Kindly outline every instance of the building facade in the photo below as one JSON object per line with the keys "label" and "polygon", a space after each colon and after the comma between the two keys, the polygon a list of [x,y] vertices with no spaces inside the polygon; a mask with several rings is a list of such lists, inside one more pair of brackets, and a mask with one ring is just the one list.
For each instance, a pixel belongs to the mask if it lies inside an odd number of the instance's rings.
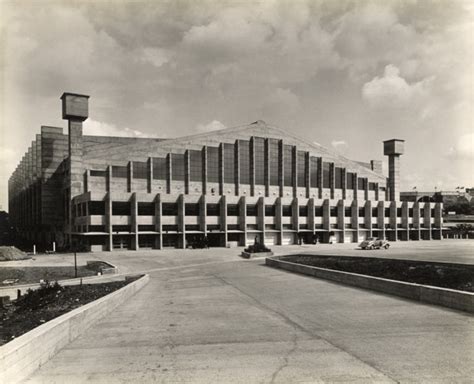
{"label": "building facade", "polygon": [[269,245],[291,244],[298,242],[358,242],[368,237],[378,237],[393,240],[417,240],[442,239],[442,203],[400,201],[399,180],[399,158],[403,153],[404,141],[395,139],[384,142],[384,154],[389,157],[389,178],[381,173],[381,161],[372,161],[366,164],[350,160],[320,145],[310,143],[260,121],[245,126],[173,139],[103,137],[82,135],[82,122],[88,118],[88,96],[66,93],[62,95],[63,118],[68,120],[68,131],[65,135],[62,128],[43,126],[9,181],[9,210],[12,222],[26,239],[46,248],[54,241],[59,248],[78,247],[95,251],[119,248],[138,249],[143,248],[184,247],[206,236],[210,246],[228,246],[254,243],[255,237]]}

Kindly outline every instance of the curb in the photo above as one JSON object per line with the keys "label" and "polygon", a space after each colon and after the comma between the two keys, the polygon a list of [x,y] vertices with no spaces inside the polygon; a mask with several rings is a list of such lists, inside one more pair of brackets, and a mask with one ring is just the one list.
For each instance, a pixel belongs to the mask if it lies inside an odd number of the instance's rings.
{"label": "curb", "polygon": [[280,256],[265,259],[265,265],[289,271],[337,282],[357,287],[397,296],[417,301],[424,303],[437,305],[470,313],[474,313],[474,293],[444,288],[399,281],[341,271],[310,266],[280,260]]}
{"label": "curb", "polygon": [[72,341],[88,328],[109,313],[119,305],[131,297],[148,283],[149,275],[144,275],[137,280],[116,291],[58,317],[22,335],[16,339],[0,347],[0,382],[12,384],[20,382],[25,379],[49,360],[62,348]]}

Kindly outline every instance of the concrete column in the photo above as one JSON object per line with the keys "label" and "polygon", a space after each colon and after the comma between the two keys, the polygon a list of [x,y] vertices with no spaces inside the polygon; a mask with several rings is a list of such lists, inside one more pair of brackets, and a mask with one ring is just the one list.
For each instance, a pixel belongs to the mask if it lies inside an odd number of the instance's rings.
{"label": "concrete column", "polygon": [[269,139],[265,139],[264,144],[265,155],[264,156],[265,170],[264,174],[265,180],[265,196],[267,197],[269,196],[270,182],[270,156],[269,143]]}
{"label": "concrete column", "polygon": [[136,193],[132,193],[130,201],[131,207],[131,230],[133,234],[132,241],[132,249],[137,250],[139,250],[138,226],[138,204],[137,200]]}
{"label": "concrete column", "polygon": [[306,198],[310,198],[310,180],[310,154],[311,153],[307,152],[305,154],[305,170],[306,190]]}
{"label": "concrete column", "polygon": [[129,161],[127,165],[127,191],[128,193],[132,192],[133,189],[134,191],[133,184],[134,173],[133,170],[133,162],[131,161]]}
{"label": "concrete column", "polygon": [[199,221],[200,229],[206,236],[207,232],[206,219],[207,211],[207,202],[206,195],[202,195],[199,201],[199,207],[200,205],[199,214]]}
{"label": "concrete column", "polygon": [[250,140],[249,148],[250,148],[249,158],[250,166],[250,195],[253,196],[255,195],[255,138],[252,136]]}
{"label": "concrete column", "polygon": [[172,178],[172,158],[171,153],[168,153],[166,156],[166,160],[167,172],[166,176],[167,180],[166,179],[167,190],[167,194],[170,194],[171,192]]}
{"label": "concrete column", "polygon": [[434,234],[433,238],[441,240],[444,237],[442,236],[443,218],[442,214],[443,208],[443,203],[436,203],[435,206],[435,210],[434,225],[436,228],[436,230],[433,229]]}
{"label": "concrete column", "polygon": [[299,201],[297,197],[296,197],[292,199],[291,207],[292,205],[292,227],[297,233],[298,235],[299,231]]}
{"label": "concrete column", "polygon": [[365,186],[364,191],[364,198],[365,200],[369,200],[369,183],[368,178],[364,178],[364,182]]}
{"label": "concrete column", "polygon": [[112,166],[108,165],[106,169],[106,191],[110,193],[112,189],[111,190],[112,176]]}
{"label": "concrete column", "polygon": [[335,165],[332,161],[330,164],[329,162],[329,173],[330,191],[330,198],[333,199],[334,199],[335,184]]}
{"label": "concrete column", "polygon": [[222,232],[223,230],[224,234],[224,242],[223,246],[227,246],[228,240],[227,218],[227,199],[226,195],[223,194],[220,199],[220,227]]}
{"label": "concrete column", "polygon": [[224,163],[225,159],[224,152],[224,144],[220,142],[219,147],[219,194],[222,195],[224,194]]}
{"label": "concrete column", "polygon": [[430,240],[432,239],[431,226],[431,203],[427,202],[424,205],[424,209],[423,226],[426,230],[425,237],[426,240]]}
{"label": "concrete column", "polygon": [[346,198],[347,184],[347,173],[346,168],[342,168],[342,197],[345,201]]}
{"label": "concrete column", "polygon": [[106,247],[108,251],[112,251],[113,249],[113,242],[112,221],[112,199],[111,192],[106,193],[105,204],[105,220],[106,232],[108,233]]}
{"label": "concrete column", "polygon": [[308,226],[311,230],[314,236],[315,230],[315,205],[314,198],[310,198],[308,202]]}
{"label": "concrete column", "polygon": [[354,196],[354,200],[357,200],[359,195],[358,188],[358,175],[357,173],[353,173],[353,185],[354,189],[353,192]]}
{"label": "concrete column", "polygon": [[337,201],[337,225],[339,230],[340,228],[340,242],[344,244],[345,236],[345,225],[344,221],[345,215],[344,208],[344,201],[345,200],[341,199]]}
{"label": "concrete column", "polygon": [[84,174],[84,192],[86,192],[86,193],[90,191],[90,171],[91,170],[87,169]]}
{"label": "concrete column", "polygon": [[153,176],[153,158],[151,157],[150,156],[147,160],[147,192],[150,193],[152,192]]}
{"label": "concrete column", "polygon": [[261,237],[262,235],[262,237],[261,241],[264,242],[265,238],[265,199],[264,197],[260,197],[257,202],[257,228],[262,231]]}
{"label": "concrete column", "polygon": [[236,140],[235,143],[234,147],[235,161],[235,195],[238,196],[240,195],[240,147],[239,140]]}
{"label": "concrete column", "polygon": [[293,197],[297,197],[298,196],[297,191],[297,173],[298,171],[297,150],[296,146],[292,146],[292,157],[293,161],[292,174]]}
{"label": "concrete column", "polygon": [[404,229],[399,231],[402,232],[402,230],[405,234],[404,233],[404,238],[405,240],[409,240],[409,225],[408,221],[409,215],[409,211],[408,202],[404,201],[402,204],[401,208],[402,210],[402,226]]}
{"label": "concrete column", "polygon": [[317,161],[318,166],[317,173],[318,183],[317,183],[319,187],[318,188],[318,199],[322,199],[323,179],[323,164],[322,157],[319,157]]}
{"label": "concrete column", "polygon": [[276,198],[275,207],[275,229],[279,231],[279,237],[278,241],[279,245],[282,245],[283,239],[283,231],[282,218],[283,214],[282,209],[282,202],[281,197]]}
{"label": "concrete column", "polygon": [[284,197],[284,169],[285,165],[284,160],[284,153],[283,140],[279,140],[278,146],[279,150],[279,187],[280,191],[279,193],[280,197]]}
{"label": "concrete column", "polygon": [[398,240],[397,215],[397,206],[395,201],[391,201],[390,206],[390,226],[393,231],[394,234],[393,241],[397,241]]}
{"label": "concrete column", "polygon": [[390,188],[389,197],[391,201],[400,201],[400,157],[404,152],[404,140],[396,139],[384,141],[384,155],[389,156],[389,186]]}
{"label": "concrete column", "polygon": [[184,188],[184,192],[185,194],[189,194],[190,184],[190,155],[189,150],[186,150],[184,154],[185,172]]}
{"label": "concrete column", "polygon": [[358,202],[355,198],[352,202],[351,207],[351,227],[353,230],[353,241],[358,242],[359,236],[359,222],[358,224],[359,207]]}
{"label": "concrete column", "polygon": [[378,201],[379,199],[379,183],[377,183],[379,182],[375,183],[375,200]]}
{"label": "concrete column", "polygon": [[157,249],[162,249],[162,243],[163,245],[162,236],[162,206],[160,193],[155,196],[154,202],[155,214],[154,218],[155,232],[158,232],[158,235],[155,236],[155,243],[154,248]]}
{"label": "concrete column", "polygon": [[239,210],[240,216],[239,214],[240,227],[243,232],[244,239],[242,244],[240,244],[244,246],[246,245],[247,237],[247,231],[246,216],[247,218],[246,209],[246,196],[242,196],[239,201]]}
{"label": "concrete column", "polygon": [[420,204],[417,202],[416,201],[413,205],[413,225],[417,232],[417,240],[421,240],[421,221],[420,208]]}
{"label": "concrete column", "polygon": [[207,195],[207,167],[208,163],[207,150],[207,146],[204,146],[202,150],[203,154],[203,195]]}
{"label": "concrete column", "polygon": [[322,208],[323,218],[322,220],[323,224],[323,229],[330,231],[330,201],[329,199],[325,199],[323,202]]}
{"label": "concrete column", "polygon": [[[178,236],[179,240],[178,247],[185,249],[186,247],[185,232],[186,234],[185,225],[185,208],[184,195],[180,194],[178,198]],[[180,233],[181,231],[181,237],[180,235],[179,231]]]}

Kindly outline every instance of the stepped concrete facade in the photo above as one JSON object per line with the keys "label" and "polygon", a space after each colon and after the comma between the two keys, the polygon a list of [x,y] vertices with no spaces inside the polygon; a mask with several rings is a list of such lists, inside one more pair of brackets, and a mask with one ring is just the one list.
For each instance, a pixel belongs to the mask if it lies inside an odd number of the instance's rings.
{"label": "stepped concrete facade", "polygon": [[403,140],[393,139],[384,142],[384,152],[390,159],[389,179],[383,175],[380,159],[367,163],[352,161],[321,145],[311,143],[260,121],[244,126],[173,139],[107,137],[83,135],[82,122],[88,118],[89,96],[65,92],[62,97],[63,118],[68,120],[68,133],[64,133],[62,128],[43,126],[9,180],[9,211],[13,222],[24,238],[47,249],[54,241],[59,248],[78,248],[97,251],[121,248],[136,249],[144,248],[183,247],[198,243],[205,237],[210,246],[232,246],[253,243],[255,239],[268,245],[325,242],[358,242],[368,237],[386,238],[392,241],[442,239],[442,203],[399,201],[400,156],[403,152]]}

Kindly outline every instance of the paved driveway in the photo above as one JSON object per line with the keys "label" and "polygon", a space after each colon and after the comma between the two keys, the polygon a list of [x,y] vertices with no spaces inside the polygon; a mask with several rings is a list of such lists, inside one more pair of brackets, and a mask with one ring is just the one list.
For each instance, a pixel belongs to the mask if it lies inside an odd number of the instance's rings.
{"label": "paved driveway", "polygon": [[[263,260],[244,260],[237,257],[236,250],[213,249],[193,251],[135,252],[102,255],[127,270],[150,270],[151,282],[131,300],[124,304],[65,348],[31,377],[28,383],[189,383],[232,383],[353,382],[357,383],[414,382],[438,383],[471,382],[474,375],[474,318],[464,313],[422,304],[270,268],[263,265]],[[306,248],[290,247],[285,251],[297,251]]]}

